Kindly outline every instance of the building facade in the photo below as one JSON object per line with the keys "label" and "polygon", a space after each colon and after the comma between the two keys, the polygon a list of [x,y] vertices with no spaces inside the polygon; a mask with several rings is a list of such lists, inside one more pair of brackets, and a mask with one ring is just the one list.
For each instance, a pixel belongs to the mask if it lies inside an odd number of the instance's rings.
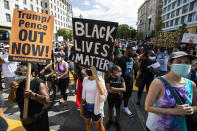
{"label": "building facade", "polygon": [[[56,33],[58,29],[63,28],[72,29],[72,15],[73,17],[72,9],[72,5],[69,1],[65,0],[0,0],[0,10],[1,14],[0,19],[0,33],[2,29],[3,30],[7,30],[6,29],[10,30],[11,29],[12,21],[12,17],[13,11],[16,7],[18,9],[31,10],[36,12],[40,12],[53,15],[55,16],[54,29],[54,34]],[[1,38],[1,34],[0,36]]]}
{"label": "building facade", "polygon": [[143,38],[148,37],[146,36],[150,36],[151,32],[155,31],[156,29],[156,25],[161,18],[162,8],[162,0],[146,0],[140,7],[138,10],[138,19],[137,28],[138,32],[144,33],[143,34]]}
{"label": "building facade", "polygon": [[162,14],[163,26],[163,31],[168,31],[166,32],[173,31],[177,31],[182,24],[185,23],[187,24],[188,31],[191,33],[197,33],[197,0],[163,0]]}

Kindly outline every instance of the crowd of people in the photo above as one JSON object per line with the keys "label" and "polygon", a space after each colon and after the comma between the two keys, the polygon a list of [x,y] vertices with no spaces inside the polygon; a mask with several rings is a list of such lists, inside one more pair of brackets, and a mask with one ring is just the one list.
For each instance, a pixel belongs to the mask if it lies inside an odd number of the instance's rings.
{"label": "crowd of people", "polygon": [[[148,117],[146,123],[147,131],[192,131],[196,130],[197,94],[196,86],[197,80],[197,60],[195,59],[197,55],[197,46],[180,43],[175,45],[174,48],[161,47],[157,47],[155,43],[143,41],[121,41],[114,43],[113,52],[110,59],[109,70],[104,73],[97,71],[94,66],[88,68],[75,64],[72,60],[74,56],[74,47],[67,41],[57,45],[52,51],[51,60],[50,64],[40,63],[36,64],[32,63],[30,90],[25,90],[27,70],[27,63],[13,62],[8,60],[8,53],[9,45],[1,43],[0,48],[0,60],[1,70],[5,87],[0,82],[0,88],[3,92],[3,87],[10,90],[8,99],[11,104],[16,102],[20,110],[22,123],[25,129],[29,131],[49,131],[48,109],[43,106],[49,103],[54,97],[58,87],[62,97],[59,101],[64,105],[62,110],[67,110],[69,106],[67,102],[67,95],[66,91],[69,86],[69,72],[73,75],[76,88],[76,104],[80,109],[80,115],[84,117],[86,131],[90,131],[92,122],[94,121],[98,130],[103,131],[110,128],[114,124],[117,130],[121,131],[121,126],[119,122],[121,106],[123,102],[123,111],[128,117],[133,118],[134,112],[127,106],[132,95],[134,85],[138,87],[136,105],[140,106],[144,88],[146,87],[147,94],[145,104],[145,109],[148,113]],[[3,114],[3,97],[0,90],[0,116],[1,128],[7,131],[8,127],[5,116]],[[29,98],[28,119],[23,119],[24,97]],[[103,123],[104,111],[104,106],[105,100],[108,104],[108,120],[105,126]],[[53,96],[48,93],[52,92]]]}

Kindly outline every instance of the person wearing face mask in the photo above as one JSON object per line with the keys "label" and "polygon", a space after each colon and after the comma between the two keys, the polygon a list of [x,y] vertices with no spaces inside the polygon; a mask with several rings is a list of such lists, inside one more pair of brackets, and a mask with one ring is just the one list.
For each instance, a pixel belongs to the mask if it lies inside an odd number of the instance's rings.
{"label": "person wearing face mask", "polygon": [[92,121],[94,121],[98,130],[101,131],[105,131],[105,129],[103,125],[104,109],[104,103],[107,97],[107,91],[105,85],[105,83],[103,79],[97,75],[97,71],[95,67],[94,66],[87,69],[86,72],[88,76],[89,77],[84,78],[83,81],[82,86],[83,84],[82,99],[81,106],[80,111],[80,115],[84,117],[85,123],[86,131],[91,131],[91,127]]}
{"label": "person wearing face mask", "polygon": [[127,47],[127,49],[124,55],[125,56],[123,56],[118,60],[117,65],[121,67],[122,71],[122,77],[124,78],[126,85],[126,92],[123,93],[124,106],[123,110],[127,116],[128,115],[130,117],[134,116],[133,115],[133,113],[129,110],[128,105],[130,96],[131,97],[133,89],[133,73],[134,61],[132,57],[134,52],[136,52],[132,49],[134,49],[131,44],[130,42]]}
{"label": "person wearing face mask", "polygon": [[155,63],[156,61],[156,57],[153,50],[146,50],[144,54],[141,56],[140,61],[140,75],[138,77],[142,80],[141,83],[140,87],[138,87],[138,100],[136,104],[139,105],[140,105],[140,102],[145,85],[146,86],[146,90],[148,93],[149,87],[151,83],[154,78],[156,71],[156,70],[151,67],[148,67],[151,65]]}
{"label": "person wearing face mask", "polygon": [[188,75],[191,69],[191,65],[192,56],[191,56],[184,52],[180,51],[178,52],[173,52],[167,65],[171,68],[170,69],[169,73],[159,78],[157,78],[151,83],[150,88],[148,94],[146,98],[145,106],[145,110],[148,112],[148,116],[146,124],[148,130],[155,131],[172,131],[176,130],[181,131],[191,131],[190,127],[191,128],[196,128],[196,125],[192,126],[190,126],[186,118],[188,118],[186,116],[194,114],[197,110],[197,104],[196,99],[197,101],[196,92],[196,86],[194,82],[184,77]]}
{"label": "person wearing face mask", "polygon": [[[44,104],[48,104],[50,102],[50,98],[48,92],[48,90],[44,83],[41,79],[37,78],[36,78],[31,75],[30,84],[30,88],[29,90],[25,90],[26,81],[27,71],[27,66],[25,65],[19,65],[17,68],[16,72],[15,70],[16,77],[16,81],[12,82],[10,87],[10,91],[8,99],[11,104],[15,103],[15,101],[18,105],[20,110],[20,115],[21,121],[24,127],[27,131],[49,131],[48,111],[42,112],[44,108]],[[28,109],[28,117],[27,119],[23,119],[24,100],[24,96],[25,97],[29,98]],[[31,73],[33,70],[32,68],[32,70]]]}
{"label": "person wearing face mask", "polygon": [[58,52],[56,55],[56,61],[55,70],[51,73],[47,75],[44,76],[47,78],[52,75],[54,74],[58,74],[56,76],[57,78],[56,83],[58,87],[60,90],[61,94],[63,98],[63,99],[60,100],[60,103],[64,103],[64,110],[68,109],[67,108],[67,98],[66,89],[68,88],[69,84],[69,67],[68,63],[64,61],[65,53],[61,52]]}
{"label": "person wearing face mask", "polygon": [[115,121],[115,126],[118,131],[121,131],[121,127],[119,123],[120,112],[120,108],[123,98],[123,92],[127,91],[126,90],[126,87],[125,82],[123,78],[122,76],[121,78],[122,73],[121,68],[119,66],[115,65],[112,68],[112,72],[111,76],[107,79],[106,84],[106,85],[108,92],[108,115],[109,119],[106,125],[106,129],[108,129],[112,126],[113,122],[112,115],[112,111],[115,105],[116,110]]}

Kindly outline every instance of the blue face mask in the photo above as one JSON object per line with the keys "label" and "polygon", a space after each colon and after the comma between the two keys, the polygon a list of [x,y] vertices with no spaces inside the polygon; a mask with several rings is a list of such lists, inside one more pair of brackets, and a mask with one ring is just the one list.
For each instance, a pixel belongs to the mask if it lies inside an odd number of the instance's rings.
{"label": "blue face mask", "polygon": [[191,65],[183,64],[172,64],[171,68],[171,72],[172,71],[178,76],[184,77],[190,73],[191,69]]}

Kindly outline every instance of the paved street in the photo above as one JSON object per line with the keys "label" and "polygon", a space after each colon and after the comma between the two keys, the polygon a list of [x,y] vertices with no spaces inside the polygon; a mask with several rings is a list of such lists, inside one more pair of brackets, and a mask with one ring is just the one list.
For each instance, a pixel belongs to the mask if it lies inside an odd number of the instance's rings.
{"label": "paved street", "polygon": [[[77,107],[75,105],[75,97],[71,92],[75,91],[73,85],[69,85],[69,92],[68,101],[69,109],[66,111],[62,111],[63,107],[59,104],[58,99],[60,99],[60,94],[57,95],[56,102],[54,106],[49,110],[50,129],[60,131],[85,131],[85,127],[83,119],[79,116],[79,111]],[[133,118],[128,118],[122,111],[121,113],[120,122],[122,126],[122,131],[131,131],[129,130],[138,131],[145,131],[145,127],[144,125],[146,117],[146,114],[144,110],[144,106],[143,105],[139,106],[136,106],[135,104],[137,100],[137,94],[134,90],[132,98],[129,103],[129,107],[135,114]],[[15,120],[19,120],[19,110],[17,105],[16,104],[10,105],[7,99],[9,90],[4,89],[4,93],[3,93],[5,100],[5,107],[4,112],[6,116],[9,120],[10,127],[13,127],[13,131],[22,131],[23,129],[20,125],[20,121],[12,121]],[[105,108],[105,113],[104,124],[106,124],[107,120],[107,110],[108,106],[106,101]],[[113,125],[112,128],[108,131],[116,131],[115,127]],[[96,128],[94,124],[91,131],[96,131]],[[142,103],[144,103],[145,95],[141,98],[143,98]]]}

